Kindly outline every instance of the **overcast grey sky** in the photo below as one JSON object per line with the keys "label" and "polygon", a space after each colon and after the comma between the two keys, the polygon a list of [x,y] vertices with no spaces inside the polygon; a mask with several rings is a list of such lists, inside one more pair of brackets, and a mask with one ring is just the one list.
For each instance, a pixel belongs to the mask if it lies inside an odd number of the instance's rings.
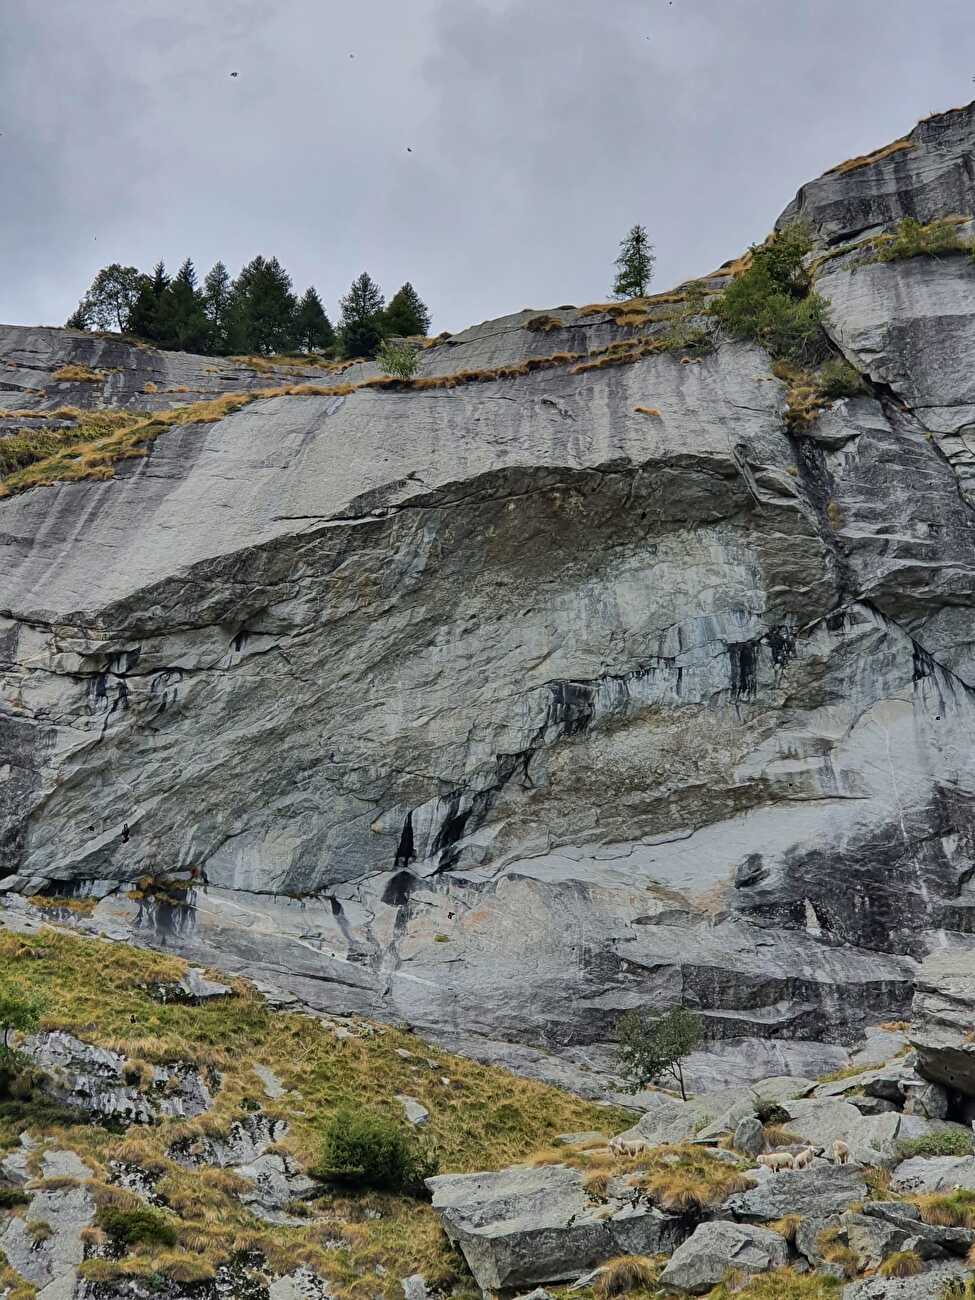
{"label": "overcast grey sky", "polygon": [[0,0],[0,321],[61,324],[99,267],[113,260],[148,268],[161,256],[172,270],[188,254],[202,275],[218,257],[235,271],[256,253],[277,254],[301,289],[314,282],[332,318],[352,277],[367,268],[389,295],[409,278],[432,309],[435,330],[452,329],[521,308],[585,302],[606,296],[619,238],[637,220],[647,226],[658,251],[657,289],[712,268],[764,234],[800,184],[849,156],[880,146],[930,112],[967,102],[975,93],[975,5],[967,0],[340,0]]}

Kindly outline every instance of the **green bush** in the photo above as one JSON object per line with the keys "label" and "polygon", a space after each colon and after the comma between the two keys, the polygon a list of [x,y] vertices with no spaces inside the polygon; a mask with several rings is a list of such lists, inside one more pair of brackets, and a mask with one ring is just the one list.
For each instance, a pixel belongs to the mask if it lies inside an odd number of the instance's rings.
{"label": "green bush", "polygon": [[376,355],[377,363],[385,373],[403,379],[410,379],[415,375],[418,364],[418,353],[409,343],[397,343],[386,339],[379,349]]}
{"label": "green bush", "polygon": [[868,392],[867,386],[858,371],[842,357],[832,357],[821,366],[815,378],[815,385],[819,394],[825,399],[831,401],[841,398],[862,395]]}
{"label": "green bush", "polygon": [[321,1178],[350,1186],[420,1195],[424,1193],[424,1179],[436,1173],[436,1162],[401,1125],[386,1117],[373,1112],[344,1109],[335,1113],[329,1120],[324,1133],[320,1165],[316,1171]]}
{"label": "green bush", "polygon": [[785,1125],[790,1121],[791,1117],[788,1111],[773,1099],[758,1097],[753,1104],[754,1115],[764,1125]]}
{"label": "green bush", "polygon": [[920,1137],[901,1141],[896,1145],[901,1158],[951,1156],[967,1156],[973,1154],[973,1135],[959,1130],[947,1130]]}
{"label": "green bush", "polygon": [[970,251],[975,257],[975,250],[959,237],[956,223],[943,219],[939,219],[923,225],[914,218],[905,218],[895,229],[891,236],[879,242],[872,260],[879,262],[889,262],[909,259],[920,256],[935,256],[948,253]]}
{"label": "green bush", "polygon": [[20,1188],[16,1187],[4,1187],[0,1189],[0,1210],[7,1210],[28,1204],[32,1198]]}
{"label": "green bush", "polygon": [[140,1244],[170,1247],[177,1245],[177,1233],[172,1223],[159,1211],[146,1207],[126,1209],[115,1206],[106,1206],[98,1210],[95,1221],[113,1240],[117,1245],[127,1247]]}
{"label": "green bush", "polygon": [[751,247],[752,264],[731,283],[709,309],[730,335],[760,343],[774,358],[788,360],[798,364],[815,364],[831,355],[824,328],[828,306],[821,296],[811,291],[809,275],[804,266],[804,258],[811,248],[811,239],[804,227],[795,224],[775,233],[765,245]]}

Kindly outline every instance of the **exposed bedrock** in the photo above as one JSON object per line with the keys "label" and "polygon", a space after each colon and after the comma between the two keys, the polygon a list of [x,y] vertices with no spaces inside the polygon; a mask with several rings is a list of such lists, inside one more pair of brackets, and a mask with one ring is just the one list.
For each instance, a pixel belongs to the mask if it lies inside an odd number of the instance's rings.
{"label": "exposed bedrock", "polygon": [[[40,488],[0,502],[0,859],[8,891],[89,894],[100,900],[88,923],[289,987],[316,1006],[393,1017],[480,1054],[539,1071],[538,1052],[603,1076],[614,1022],[629,1007],[697,1006],[734,1081],[788,1070],[815,1075],[867,1024],[906,1015],[917,961],[936,947],[972,945],[975,521],[959,452],[975,359],[975,270],[964,257],[869,265],[853,250],[819,264],[836,343],[870,380],[872,395],[838,402],[801,436],[785,428],[785,391],[761,350],[724,341],[697,362],[670,354],[573,374],[567,364],[456,389],[265,398],[214,424],[172,428],[110,480]],[[957,121],[940,131],[923,123],[913,147],[827,183],[885,228],[926,193],[925,217],[959,209]],[[476,327],[423,354],[423,374],[482,368],[558,351],[581,352],[625,334],[606,316],[554,309],[564,328],[546,336],[524,328],[529,312]],[[799,204],[822,244],[863,232],[815,188]],[[27,346],[6,327],[2,347]]]}

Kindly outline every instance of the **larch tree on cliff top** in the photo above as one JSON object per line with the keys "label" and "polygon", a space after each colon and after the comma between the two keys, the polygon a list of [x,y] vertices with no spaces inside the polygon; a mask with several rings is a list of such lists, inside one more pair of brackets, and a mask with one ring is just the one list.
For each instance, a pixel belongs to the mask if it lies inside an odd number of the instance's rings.
{"label": "larch tree on cliff top", "polygon": [[652,279],[655,262],[655,255],[646,230],[642,225],[634,225],[621,243],[619,255],[615,263],[617,270],[612,291],[615,297],[622,299],[645,296]]}

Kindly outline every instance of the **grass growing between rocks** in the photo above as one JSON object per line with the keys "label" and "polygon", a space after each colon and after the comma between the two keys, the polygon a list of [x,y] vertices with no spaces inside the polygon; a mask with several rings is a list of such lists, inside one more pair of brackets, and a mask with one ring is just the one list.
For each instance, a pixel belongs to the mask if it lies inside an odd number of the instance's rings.
{"label": "grass growing between rocks", "polygon": [[836,1278],[814,1274],[800,1275],[789,1269],[782,1269],[755,1277],[741,1285],[742,1279],[734,1276],[706,1294],[706,1300],[838,1300],[842,1283]]}
{"label": "grass growing between rocks", "polygon": [[889,262],[907,260],[921,256],[936,256],[954,253],[972,252],[974,245],[960,237],[957,227],[968,219],[961,216],[949,216],[923,224],[912,218],[907,218],[900,222],[891,234],[880,236],[873,240],[875,251],[871,261],[878,262]]}
{"label": "grass growing between rocks", "polygon": [[[119,1134],[81,1121],[39,1097],[0,1105],[0,1147],[12,1148],[23,1130],[45,1140],[31,1157],[37,1174],[44,1144],[77,1152],[94,1172],[89,1186],[101,1216],[93,1233],[128,1239],[120,1258],[90,1258],[81,1269],[90,1281],[158,1275],[187,1282],[212,1276],[218,1265],[243,1250],[259,1251],[276,1272],[288,1272],[303,1262],[327,1279],[337,1300],[403,1300],[398,1279],[420,1271],[432,1287],[463,1286],[468,1275],[462,1259],[451,1250],[429,1203],[383,1192],[347,1193],[331,1187],[301,1225],[268,1226],[238,1200],[241,1182],[229,1169],[182,1167],[167,1155],[173,1141],[223,1133],[254,1109],[288,1120],[289,1133],[275,1149],[290,1154],[306,1170],[317,1165],[327,1120],[342,1108],[371,1111],[401,1121],[397,1092],[415,1097],[431,1114],[422,1131],[443,1172],[493,1169],[517,1162],[564,1131],[624,1128],[633,1117],[454,1056],[392,1028],[348,1020],[351,1037],[337,1038],[330,1023],[291,1013],[272,1013],[247,983],[233,980],[233,996],[198,1006],[156,1002],[149,988],[180,979],[186,963],[158,954],[48,929],[29,935],[0,933],[0,983],[46,994],[43,1028],[61,1028],[88,1042],[120,1051],[138,1075],[147,1063],[186,1061],[217,1070],[221,1078],[212,1109],[192,1121],[171,1120]],[[164,1240],[145,1241],[154,1232],[141,1199],[111,1182],[113,1160],[147,1169],[165,1203],[160,1209]],[[252,1065],[269,1066],[287,1090],[281,1101],[269,1101]]]}
{"label": "grass growing between rocks", "polygon": [[898,1142],[897,1149],[899,1155],[903,1160],[914,1157],[965,1156],[972,1155],[975,1148],[975,1135],[959,1130],[948,1130]]}

